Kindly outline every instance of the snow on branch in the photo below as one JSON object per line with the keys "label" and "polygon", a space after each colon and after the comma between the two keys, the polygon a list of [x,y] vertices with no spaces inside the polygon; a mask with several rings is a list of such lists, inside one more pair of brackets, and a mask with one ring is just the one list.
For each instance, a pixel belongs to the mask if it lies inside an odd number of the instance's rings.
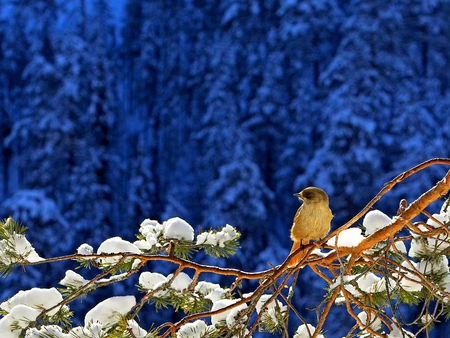
{"label": "snow on branch", "polygon": [[[432,215],[424,210],[450,191],[450,170],[437,184],[409,204],[402,199],[397,214],[389,216],[372,207],[393,187],[418,172],[434,165],[450,165],[450,159],[434,159],[423,163],[397,176],[384,187],[361,212],[322,240],[304,247],[305,255],[296,267],[288,267],[289,257],[279,266],[269,265],[267,270],[253,272],[204,264],[194,260],[199,250],[214,258],[232,256],[239,248],[240,233],[231,225],[198,233],[186,221],[176,217],[161,223],[155,220],[146,220],[141,223],[137,240],[133,242],[117,237],[106,239],[96,250],[86,242],[73,255],[42,259],[25,237],[25,228],[9,218],[0,224],[0,271],[4,277],[12,273],[15,266],[39,265],[68,260],[77,262],[80,268],[87,267],[98,271],[94,278],[88,279],[80,271],[67,270],[59,282],[61,288],[23,290],[0,304],[0,331],[5,338],[92,337],[124,337],[139,338],[164,337],[251,337],[257,330],[274,333],[286,337],[326,337],[331,308],[342,306],[354,321],[354,325],[348,328],[348,336],[395,337],[413,337],[432,330],[433,324],[450,317],[450,274],[448,258],[450,251],[450,208],[448,198],[442,205],[440,212]],[[137,297],[131,289],[128,295],[110,297],[87,311],[83,325],[73,326],[70,303],[108,285],[122,282],[134,274],[138,274]],[[308,267],[328,285],[319,304],[312,306],[317,318],[315,324],[306,321],[296,303],[295,282]],[[138,316],[143,307],[153,307],[157,310],[167,306],[185,314],[178,322],[167,321],[156,327]],[[173,272],[167,275],[153,271],[144,271],[149,262],[159,262],[173,267]],[[212,274],[219,276],[232,276],[236,279],[228,286],[205,279]],[[250,292],[240,293],[240,287],[243,280],[258,280],[259,284]],[[415,308],[416,318],[407,320],[402,312],[402,305]],[[289,323],[293,316],[302,324],[293,332],[289,330]],[[427,218],[426,223],[415,219],[421,214]],[[359,221],[360,226],[352,226]]]}

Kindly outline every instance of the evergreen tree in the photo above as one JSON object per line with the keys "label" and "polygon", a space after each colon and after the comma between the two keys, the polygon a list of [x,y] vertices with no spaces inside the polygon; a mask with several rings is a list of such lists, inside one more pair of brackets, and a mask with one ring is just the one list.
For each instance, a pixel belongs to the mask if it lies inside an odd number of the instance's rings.
{"label": "evergreen tree", "polygon": [[[204,34],[200,30],[204,27],[206,19],[202,12],[203,3],[187,2],[175,2],[170,4],[165,1],[150,1],[144,8],[147,20],[144,25],[143,60],[148,77],[150,92],[153,98],[149,105],[153,133],[152,142],[150,146],[155,180],[155,192],[157,199],[154,208],[158,215],[186,210],[190,210],[190,215],[183,216],[196,224],[201,221],[201,205],[197,202],[201,199],[202,193],[198,160],[199,149],[196,137],[203,109],[204,91],[204,71],[196,67],[202,67],[198,59],[203,60],[205,56],[206,43]],[[188,189],[183,183],[187,177],[195,189]]]}
{"label": "evergreen tree", "polygon": [[442,94],[450,89],[450,83],[447,75],[450,65],[448,58],[449,48],[450,24],[447,19],[450,11],[450,4],[446,1],[439,0],[437,1],[428,2],[418,1],[406,2],[402,14],[405,19],[406,25],[406,30],[404,31],[403,38],[408,45],[410,61],[416,76],[429,80],[436,80],[438,85],[437,90]]}
{"label": "evergreen tree", "polygon": [[75,152],[69,180],[70,194],[68,202],[70,207],[66,215],[69,221],[76,222],[75,226],[81,234],[88,234],[99,240],[109,233],[115,216],[112,206],[113,195],[112,197],[111,185],[115,176],[114,167],[115,159],[110,152],[115,118],[116,96],[114,82],[114,61],[115,39],[108,6],[105,1],[99,0],[94,2],[93,13],[91,17],[91,25],[86,37],[88,43],[93,46],[86,61],[88,94],[85,111],[77,117]]}
{"label": "evergreen tree", "polygon": [[68,112],[61,108],[57,93],[62,84],[62,80],[59,69],[56,46],[56,40],[52,32],[55,28],[58,8],[54,2],[37,2],[25,4],[18,4],[12,10],[17,25],[23,29],[24,37],[28,43],[26,53],[27,63],[20,75],[23,82],[20,96],[14,105],[15,113],[13,119],[12,130],[6,141],[8,146],[17,154],[18,176],[18,183],[21,187],[46,189],[50,196],[56,196],[57,192],[64,184],[64,177],[58,174],[67,171],[67,159],[70,139],[73,132],[73,125]]}
{"label": "evergreen tree", "polygon": [[277,48],[281,56],[278,63],[283,70],[282,80],[285,87],[280,89],[284,91],[288,97],[288,101],[282,105],[288,110],[288,115],[279,117],[283,120],[282,134],[284,138],[280,142],[280,155],[276,166],[277,196],[282,195],[287,196],[279,203],[278,208],[282,213],[283,221],[291,221],[292,215],[297,205],[296,199],[287,197],[294,191],[303,188],[294,183],[296,178],[306,171],[313,155],[321,143],[321,136],[318,130],[323,122],[322,116],[324,91],[319,84],[319,79],[331,61],[341,37],[340,28],[345,16],[336,1],[326,1],[298,1],[280,2],[276,12],[279,21],[279,25],[275,32]]}
{"label": "evergreen tree", "polygon": [[[246,247],[246,257],[252,256],[259,252],[267,239],[263,239],[268,229],[267,217],[268,213],[267,206],[273,197],[271,191],[267,188],[248,139],[248,132],[243,126],[239,125],[239,108],[236,91],[236,83],[238,79],[234,65],[237,61],[238,51],[237,47],[226,43],[230,41],[221,39],[210,50],[216,54],[210,67],[211,72],[207,77],[206,87],[210,89],[205,100],[207,109],[203,117],[201,128],[198,136],[202,146],[201,167],[205,168],[202,179],[206,188],[204,203],[204,228],[220,226],[222,222],[239,222],[242,227],[243,238],[251,238],[256,227],[260,229],[258,236],[262,241]],[[240,264],[256,264],[247,260]],[[219,53],[220,45],[223,49]]]}
{"label": "evergreen tree", "polygon": [[326,71],[322,75],[323,88],[329,92],[324,104],[319,130],[323,140],[313,157],[304,176],[298,178],[297,185],[302,186],[313,184],[324,188],[331,195],[331,204],[342,212],[335,217],[338,222],[348,219],[349,215],[366,204],[377,189],[373,183],[377,182],[378,173],[383,171],[383,138],[389,126],[396,93],[394,84],[409,76],[406,60],[402,58],[404,52],[397,33],[403,29],[403,23],[400,15],[402,8],[396,1],[380,7],[377,1],[354,1],[349,5],[350,15],[342,30],[343,36],[336,55]]}

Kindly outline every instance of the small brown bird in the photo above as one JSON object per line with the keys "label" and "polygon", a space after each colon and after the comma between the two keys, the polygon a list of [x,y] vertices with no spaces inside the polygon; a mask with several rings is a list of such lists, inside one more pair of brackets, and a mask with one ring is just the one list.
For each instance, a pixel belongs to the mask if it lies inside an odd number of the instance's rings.
{"label": "small brown bird", "polygon": [[[332,212],[329,207],[329,199],[324,190],[316,187],[307,187],[299,193],[293,194],[303,201],[303,203],[297,211],[293,221],[293,224],[291,230],[291,238],[294,242],[291,251],[291,253],[298,249],[304,245],[308,244],[310,240],[319,240],[326,236],[330,230],[330,224],[333,217]],[[294,256],[290,261],[288,265],[290,267],[296,266],[305,254],[301,251]]]}

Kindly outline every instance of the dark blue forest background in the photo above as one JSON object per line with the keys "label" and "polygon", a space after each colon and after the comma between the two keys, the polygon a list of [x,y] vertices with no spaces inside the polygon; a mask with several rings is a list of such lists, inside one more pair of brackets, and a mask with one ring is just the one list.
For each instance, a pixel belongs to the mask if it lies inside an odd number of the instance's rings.
{"label": "dark blue forest background", "polygon": [[[199,256],[194,259],[205,263],[232,266],[251,271],[265,269],[284,260],[290,248],[289,229],[299,202],[292,194],[311,184],[327,190],[335,217],[333,227],[340,226],[362,208],[392,177],[428,158],[449,156],[450,109],[450,1],[312,0],[124,0],[121,8],[106,0],[0,0],[0,217],[12,215],[29,228],[28,237],[43,257],[70,254],[85,241],[95,246],[112,235],[133,241],[141,221],[147,217],[162,221],[177,215],[199,229],[217,228],[229,222],[243,233],[240,252],[228,261]],[[57,264],[47,267],[16,269],[13,275],[0,281],[1,300],[32,286],[55,286],[70,265]],[[433,168],[402,183],[375,206],[393,216],[400,198],[414,199],[440,179],[446,168]],[[296,305],[301,309],[319,304],[325,285],[308,269],[303,269],[297,287]],[[74,306],[81,321],[86,308],[112,294],[127,294],[135,290],[136,278],[127,283],[94,293]],[[341,337],[354,323],[341,307],[334,311],[327,327],[329,337]],[[149,305],[140,317],[143,326],[180,316],[164,310],[157,315]],[[148,269],[168,273],[176,267],[152,265]],[[305,310],[301,313],[314,325],[315,312]],[[446,330],[443,323],[432,334]]]}

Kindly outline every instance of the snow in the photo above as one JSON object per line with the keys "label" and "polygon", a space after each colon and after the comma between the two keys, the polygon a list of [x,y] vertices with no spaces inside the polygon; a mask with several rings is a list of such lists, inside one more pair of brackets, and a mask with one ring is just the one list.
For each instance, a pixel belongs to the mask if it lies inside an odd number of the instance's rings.
{"label": "snow", "polygon": [[[304,325],[306,324],[301,324],[297,329],[293,337],[294,338],[311,338],[315,331],[316,330],[314,326],[310,324]],[[324,335],[318,333],[317,338],[324,338]]]}
{"label": "snow", "polygon": [[[0,261],[6,264],[14,263],[21,260],[20,256],[28,262],[38,262],[44,260],[36,252],[30,242],[26,239],[24,235],[14,234],[7,240],[0,240]],[[9,252],[12,249],[19,257],[17,258],[11,257]]]}
{"label": "snow", "polygon": [[135,320],[128,320],[127,323],[127,330],[129,330],[131,334],[132,332],[132,337],[137,338],[145,338],[147,334],[147,331],[141,328]]}
{"label": "snow", "polygon": [[[185,272],[181,272],[176,275],[170,286],[173,289],[178,291],[182,291],[188,289],[192,282],[192,280]],[[170,280],[173,276],[173,274],[171,274],[167,276],[167,280]]]}
{"label": "snow", "polygon": [[177,331],[176,336],[178,338],[200,338],[205,337],[205,335],[208,331],[208,326],[204,321],[200,320],[193,321],[195,322],[185,324]]}
{"label": "snow", "polygon": [[[113,237],[108,239],[101,243],[97,251],[97,254],[108,253],[133,253],[140,254],[141,252],[139,248],[131,242],[124,240],[120,237]],[[115,257],[104,257],[98,260],[104,263],[113,264],[120,260],[123,256],[119,255]]]}
{"label": "snow", "polygon": [[279,311],[283,313],[287,311],[287,306],[282,304],[281,302],[275,299],[274,299],[268,303],[270,298],[273,296],[269,294],[267,295],[262,295],[258,301],[256,307],[257,313],[260,313],[261,311],[265,311],[266,315],[270,316],[272,322],[277,323],[278,323],[278,321],[276,315],[277,311]]}
{"label": "snow", "polygon": [[22,327],[20,328],[25,328],[33,321],[38,317],[42,310],[35,309],[25,305],[20,304],[11,309],[11,310],[5,318],[8,317],[6,321],[10,321],[10,323],[17,322],[18,326]]}
{"label": "snow", "polygon": [[225,298],[226,294],[227,291],[222,288],[217,288],[206,295],[205,298],[210,300],[214,303],[220,300],[221,299]]}
{"label": "snow", "polygon": [[14,237],[14,244],[16,252],[19,255],[26,258],[27,261],[32,262],[38,262],[44,260],[44,259],[39,256],[29,241],[22,235],[15,234]]}
{"label": "snow", "polygon": [[377,331],[380,329],[381,329],[382,325],[381,321],[375,314],[371,314],[370,319],[367,318],[369,317],[367,313],[368,312],[363,311],[358,314],[358,318],[360,319],[364,326],[360,326],[361,329],[368,326],[374,330]]}
{"label": "snow", "polygon": [[406,254],[407,250],[404,242],[402,241],[398,241],[394,243],[395,246],[398,251],[403,254]]}
{"label": "snow", "polygon": [[[423,254],[425,250],[424,249],[424,244],[422,240],[418,239],[416,241],[415,237],[411,242],[410,249],[408,253],[410,257],[416,258]],[[428,239],[423,239],[427,242],[428,242]]]}
{"label": "snow", "polygon": [[338,238],[337,239],[335,235],[327,241],[327,245],[334,247],[355,247],[359,245],[365,238],[361,233],[361,229],[357,228],[350,228],[342,231],[338,236]]}
{"label": "snow", "polygon": [[218,284],[205,281],[199,281],[196,285],[194,289],[194,291],[203,296],[205,296],[209,295],[213,292],[217,290],[220,290],[218,291],[222,292],[224,291],[220,285]]}
{"label": "snow", "polygon": [[442,206],[441,205],[440,213],[438,214],[445,216],[443,217],[447,216],[447,219],[450,220],[450,202],[448,203],[444,202]]}
{"label": "snow", "polygon": [[98,323],[103,327],[107,328],[116,323],[121,319],[121,316],[126,315],[132,308],[136,304],[136,300],[134,296],[115,296],[107,299],[99,303],[86,314],[85,319],[85,327],[88,327],[93,324]]}
{"label": "snow", "polygon": [[[215,311],[226,307],[236,303],[240,299],[221,299],[215,302],[214,301],[211,311]],[[212,325],[215,325],[222,321],[226,321],[227,320],[227,316],[231,313],[231,308],[230,310],[224,311],[218,314],[214,315],[211,316],[211,321]]]}
{"label": "snow", "polygon": [[417,336],[401,327],[400,329],[398,325],[394,325],[393,329],[387,334],[387,338],[413,338]]}
{"label": "snow", "polygon": [[[339,287],[343,284],[345,290],[352,294],[353,296],[357,297],[361,296],[361,292],[358,290],[368,293],[379,291],[377,286],[381,278],[370,272],[363,275],[347,275],[342,277],[338,277],[335,281],[329,288],[332,289]],[[341,304],[345,300],[343,295],[339,296],[341,297],[336,298],[336,303]],[[355,281],[358,287],[356,288],[351,282]]]}
{"label": "snow", "polygon": [[365,228],[365,232],[366,236],[370,236],[371,235],[377,231],[385,227],[391,223],[392,219],[382,212],[378,210],[372,210],[365,215],[363,222],[363,227]]}
{"label": "snow", "polygon": [[218,244],[220,247],[224,247],[224,243],[235,239],[239,236],[238,235],[234,227],[230,226],[232,225],[227,224],[222,230],[217,233],[216,232],[216,237]]}
{"label": "snow", "polygon": [[97,254],[108,253],[125,253],[129,252],[134,253],[140,253],[140,250],[132,243],[128,241],[124,240],[120,237],[113,237],[106,240],[102,243],[100,245],[97,251]]}
{"label": "snow", "polygon": [[416,292],[421,290],[423,286],[420,284],[421,278],[414,273],[409,271],[413,270],[412,269],[410,265],[410,264],[417,269],[417,263],[413,262],[409,262],[404,261],[403,263],[402,261],[401,267],[408,269],[405,272],[405,269],[398,268],[396,269],[402,271],[405,276],[405,277],[396,273],[393,274],[393,276],[399,279],[399,284],[405,291],[410,292]]}
{"label": "snow", "polygon": [[247,315],[244,315],[239,312],[245,310],[248,306],[244,303],[232,308],[228,313],[225,320],[227,327],[231,330],[236,330],[237,328],[244,329],[243,324],[247,319]]}
{"label": "snow", "polygon": [[217,245],[217,239],[214,233],[210,232],[204,232],[197,235],[196,245]]}
{"label": "snow", "polygon": [[[374,284],[378,282],[381,279],[373,273],[369,272],[357,279],[357,283],[360,290],[364,292],[368,292],[372,289]],[[356,291],[355,295],[359,296],[361,292],[357,291]]]}
{"label": "snow", "polygon": [[127,272],[123,272],[123,273],[111,276],[106,278],[102,278],[98,280],[95,282],[96,284],[109,283],[116,281],[118,281],[123,280],[127,278],[128,274]]}
{"label": "snow", "polygon": [[151,232],[155,232],[155,229],[159,229],[158,230],[162,228],[162,226],[158,221],[149,219],[145,219],[140,225],[140,227],[139,231],[142,235],[146,236],[147,234]]}
{"label": "snow", "polygon": [[[45,325],[47,326],[43,326],[39,329],[35,328],[28,329],[26,333],[25,338],[40,338],[44,337],[59,338],[75,338],[69,334],[67,334],[63,333],[61,327],[54,325]],[[80,337],[81,338],[80,336],[76,337],[76,338]]]}
{"label": "snow", "polygon": [[163,275],[159,273],[155,273],[149,272],[145,271],[147,272],[142,272],[139,277],[139,285],[145,289],[150,291],[155,289],[155,285],[160,285],[161,282],[166,282],[167,278]]}
{"label": "snow", "polygon": [[[8,313],[0,321],[0,332],[2,332],[2,338],[19,338],[20,330],[12,331],[10,325],[14,323],[18,324],[21,328],[25,328],[40,315],[43,310],[51,308],[62,301],[62,296],[55,288],[45,289],[34,288],[26,291],[21,290],[9,300],[1,303],[0,308]],[[55,308],[47,314],[54,315],[60,308]]]}
{"label": "snow", "polygon": [[[25,305],[29,307],[37,309],[37,310],[48,309],[58,304],[63,300],[62,295],[58,292],[56,288],[44,289],[38,288],[34,288],[26,291],[21,290],[11,298],[5,302],[1,303],[0,308],[5,311],[9,312],[16,306],[21,305]],[[54,315],[60,308],[56,308],[49,312],[49,315]]]}
{"label": "snow", "polygon": [[[424,254],[428,254],[432,253],[441,252],[447,249],[450,245],[447,238],[447,234],[440,234],[432,236],[423,236],[412,231],[411,232],[413,239],[411,242],[409,253],[410,257],[418,257]],[[433,218],[440,222],[444,224],[448,223],[450,221],[449,217],[445,212],[440,214],[433,214]],[[442,226],[431,218],[426,221],[426,224],[434,228],[439,228]],[[423,225],[419,223],[418,228],[426,234],[429,230]]]}
{"label": "snow", "polygon": [[88,244],[84,243],[78,247],[77,252],[80,255],[92,255],[94,252],[94,248]]}
{"label": "snow", "polygon": [[431,226],[435,228],[440,228],[441,226],[441,224],[445,224],[449,222],[450,220],[450,216],[446,213],[441,213],[439,214],[432,214],[433,218],[440,222],[441,223],[439,223],[432,219],[428,219],[426,223]]}
{"label": "snow", "polygon": [[220,247],[224,247],[226,242],[234,240],[239,236],[235,228],[228,224],[217,232],[210,231],[204,232],[198,235],[197,234],[197,238],[196,245],[212,245],[214,246],[219,245]]}
{"label": "snow", "polygon": [[85,326],[86,327],[81,327],[81,326],[73,328],[70,332],[70,338],[74,337],[79,338],[103,337],[108,329],[106,327],[105,329],[101,323],[92,323]]}
{"label": "snow", "polygon": [[77,253],[81,255],[90,255],[94,253],[93,247],[88,244],[85,243],[81,245],[77,248]]}
{"label": "snow", "polygon": [[169,239],[173,238],[174,239],[189,241],[194,241],[194,231],[192,227],[185,221],[178,217],[173,217],[175,218],[171,218],[164,223],[165,230],[164,231],[164,238]]}
{"label": "snow", "polygon": [[147,240],[138,240],[132,243],[141,250],[145,251],[147,250],[151,250],[156,243],[157,242],[152,239],[148,239],[150,240],[145,239]]}
{"label": "snow", "polygon": [[422,274],[427,275],[433,274],[436,275],[448,274],[449,272],[449,262],[446,256],[443,255],[435,257],[433,260],[422,260],[418,263],[417,264],[417,268]]}
{"label": "snow", "polygon": [[145,241],[138,241],[134,243],[138,248],[149,250],[156,246],[159,247],[160,245],[158,242],[159,238],[164,234],[165,229],[164,225],[154,220],[146,219],[141,223],[139,231],[146,239]]}
{"label": "snow", "polygon": [[374,283],[370,289],[369,288],[368,292],[373,293],[378,292],[382,292],[386,290],[388,285],[390,293],[393,290],[395,285],[396,285],[396,281],[390,278],[387,279],[387,282],[384,276],[378,282]]}
{"label": "snow", "polygon": [[88,283],[90,281],[85,279],[80,275],[72,270],[67,270],[65,273],[65,277],[58,283],[62,285],[73,288],[79,288]]}
{"label": "snow", "polygon": [[[139,283],[145,290],[152,291],[157,289],[173,278],[173,274],[168,275],[167,277],[161,274],[157,273],[147,272],[142,272],[139,278]],[[176,291],[181,292],[189,288],[193,280],[184,272],[180,272],[173,280],[168,288]],[[158,292],[153,296],[160,297],[164,297],[168,292],[167,288]]]}

